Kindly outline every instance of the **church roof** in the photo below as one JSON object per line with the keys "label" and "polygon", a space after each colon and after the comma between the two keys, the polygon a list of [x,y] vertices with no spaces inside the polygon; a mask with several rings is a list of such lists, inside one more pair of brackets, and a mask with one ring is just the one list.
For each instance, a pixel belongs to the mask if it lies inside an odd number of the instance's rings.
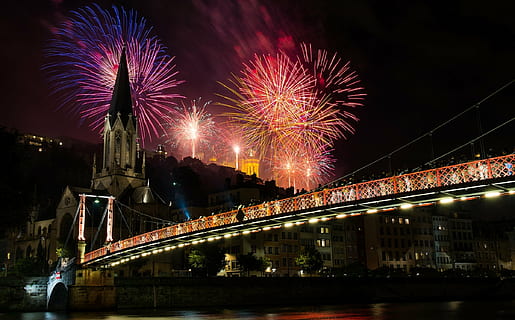
{"label": "church roof", "polygon": [[111,125],[113,125],[117,118],[118,113],[119,113],[124,126],[126,126],[129,116],[129,114],[133,114],[130,84],[128,66],[127,67],[126,51],[124,46],[121,54],[120,59],[116,80],[110,105],[109,111],[110,121]]}
{"label": "church roof", "polygon": [[132,200],[136,203],[140,204],[157,203],[153,192],[150,187],[148,185],[135,188],[132,194]]}

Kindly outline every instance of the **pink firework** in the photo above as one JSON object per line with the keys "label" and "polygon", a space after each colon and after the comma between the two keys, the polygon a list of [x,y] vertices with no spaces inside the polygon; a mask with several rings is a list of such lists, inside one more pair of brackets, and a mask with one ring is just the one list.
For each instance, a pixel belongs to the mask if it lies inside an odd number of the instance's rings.
{"label": "pink firework", "polygon": [[144,141],[149,141],[154,137],[160,136],[164,129],[161,123],[174,112],[175,100],[183,97],[173,90],[183,81],[175,80],[177,73],[173,62],[174,58],[165,54],[166,48],[157,37],[150,34],[151,28],[147,27],[145,19],[139,17],[135,10],[126,11],[122,8],[113,7],[114,14],[96,5],[71,12],[71,17],[57,31],[47,50],[47,54],[51,60],[44,68],[50,76],[55,92],[61,95],[63,99],[62,107],[86,119],[94,130],[100,131],[111,100],[122,47],[126,45],[134,115],[138,117],[139,131]]}
{"label": "pink firework", "polygon": [[309,190],[324,182],[331,174],[334,169],[334,164],[335,160],[331,153],[329,146],[314,146],[306,145],[299,145],[294,148],[283,148],[276,153],[273,162],[273,167],[274,177],[279,185],[294,187],[295,190],[300,189],[304,189]]}
{"label": "pink firework", "polygon": [[233,123],[242,127],[244,139],[248,145],[254,146],[263,154],[283,138],[291,128],[300,110],[314,101],[310,90],[314,85],[314,81],[300,63],[293,61],[283,54],[278,54],[274,56],[268,55],[260,56],[256,55],[254,60],[245,67],[240,76],[231,81],[236,88],[225,86],[235,97],[223,96],[231,102],[223,105],[230,107],[232,111],[225,114]]}
{"label": "pink firework", "polygon": [[220,95],[229,102],[223,104],[232,110],[226,114],[234,125],[239,125],[243,131],[243,136],[247,145],[258,148],[260,154],[271,160],[274,177],[279,179],[284,186],[300,183],[306,187],[314,186],[332,173],[334,159],[329,154],[335,141],[355,131],[348,120],[357,121],[357,116],[344,108],[360,106],[364,96],[355,72],[350,71],[348,63],[342,64],[335,54],[328,58],[326,51],[319,51],[314,55],[310,47],[303,45],[303,57],[292,60],[284,52],[276,55],[255,56],[254,60],[244,66],[240,76],[235,76],[230,86],[221,84],[232,93],[228,96]]}
{"label": "pink firework", "polygon": [[186,107],[183,103],[183,109],[178,114],[176,119],[171,121],[168,134],[173,139],[169,142],[173,145],[185,150],[183,153],[189,155],[193,158],[197,157],[200,148],[206,149],[205,147],[211,139],[215,136],[216,130],[215,123],[209,113],[207,113],[206,109],[210,102],[200,105],[199,101],[193,100],[191,107]]}
{"label": "pink firework", "polygon": [[[351,69],[349,61],[345,62],[335,53],[331,55],[325,50],[318,50],[314,51],[310,45],[303,43],[301,45],[302,56],[300,59],[315,79],[315,88],[316,94],[326,101],[327,104],[339,108],[342,119],[349,119],[354,122],[359,120],[349,109],[345,109],[346,106],[352,108],[362,106],[365,97],[364,88],[360,85],[360,81],[356,72]],[[342,129],[342,133],[347,132],[354,133],[354,129],[350,123],[346,120],[341,122]]]}

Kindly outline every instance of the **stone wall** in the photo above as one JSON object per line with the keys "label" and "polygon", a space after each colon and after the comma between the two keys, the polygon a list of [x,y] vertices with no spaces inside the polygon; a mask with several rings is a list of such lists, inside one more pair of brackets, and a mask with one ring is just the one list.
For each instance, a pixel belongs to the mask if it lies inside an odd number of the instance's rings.
{"label": "stone wall", "polygon": [[7,311],[39,311],[46,310],[46,298],[48,277],[31,277],[27,278],[0,278],[0,310]]}
{"label": "stone wall", "polygon": [[350,280],[338,278],[215,278],[205,279],[183,278],[152,278],[148,279],[116,279],[116,304],[119,309],[130,308],[166,308],[189,307],[279,305],[310,304],[336,304],[357,302],[414,301],[487,299],[500,299],[515,298],[515,281],[501,281],[490,279],[457,280],[443,279],[362,279]]}
{"label": "stone wall", "polygon": [[[116,288],[113,286],[95,286],[75,285],[69,287],[68,305],[70,310],[111,310],[116,308]],[[138,300],[138,295],[136,295],[134,299]]]}

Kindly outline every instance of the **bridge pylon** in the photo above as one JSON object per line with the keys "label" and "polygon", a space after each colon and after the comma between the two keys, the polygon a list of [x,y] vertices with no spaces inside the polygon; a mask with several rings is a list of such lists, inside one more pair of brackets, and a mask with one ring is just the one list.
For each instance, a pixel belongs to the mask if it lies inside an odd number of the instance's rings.
{"label": "bridge pylon", "polygon": [[81,264],[85,261],[84,260],[86,248],[86,241],[84,240],[79,240],[77,245],[78,247],[78,259],[79,264]]}

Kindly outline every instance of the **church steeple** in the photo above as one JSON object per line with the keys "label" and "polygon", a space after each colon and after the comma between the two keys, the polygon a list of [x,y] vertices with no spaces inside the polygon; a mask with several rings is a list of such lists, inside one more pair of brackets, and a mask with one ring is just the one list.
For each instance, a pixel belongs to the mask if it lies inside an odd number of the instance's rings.
{"label": "church steeple", "polygon": [[125,48],[123,48],[121,55],[115,84],[109,110],[105,119],[103,135],[104,141],[104,149],[103,156],[102,169],[99,173],[94,167],[92,180],[93,189],[98,190],[106,190],[117,198],[122,192],[128,188],[135,188],[145,184],[145,176],[144,169],[137,160],[138,139],[137,120],[133,115],[130,82]]}
{"label": "church steeple", "polygon": [[124,46],[120,58],[114,89],[109,109],[109,113],[110,123],[112,127],[117,118],[119,113],[124,126],[126,126],[129,118],[129,114],[133,114],[130,83],[128,65],[127,67],[126,50]]}

